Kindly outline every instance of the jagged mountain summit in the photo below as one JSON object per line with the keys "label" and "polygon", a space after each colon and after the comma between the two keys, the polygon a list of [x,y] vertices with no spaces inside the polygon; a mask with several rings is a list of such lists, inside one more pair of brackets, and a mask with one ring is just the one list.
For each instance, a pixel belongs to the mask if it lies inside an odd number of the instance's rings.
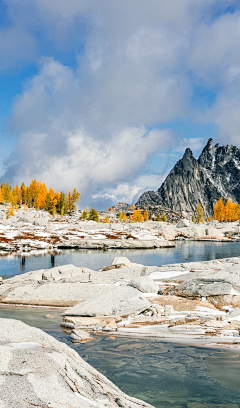
{"label": "jagged mountain summit", "polygon": [[195,159],[191,150],[187,148],[181,160],[179,160],[170,172],[164,182],[156,192],[150,191],[143,193],[136,204],[141,206],[152,205],[161,205],[181,214],[187,213],[189,215],[194,214],[199,202],[200,202],[204,210],[205,216],[212,215],[215,203],[222,197],[225,201],[230,198],[232,202],[238,202],[240,205],[240,150],[235,146],[230,145],[224,146],[214,145],[213,140],[209,139],[198,160]]}

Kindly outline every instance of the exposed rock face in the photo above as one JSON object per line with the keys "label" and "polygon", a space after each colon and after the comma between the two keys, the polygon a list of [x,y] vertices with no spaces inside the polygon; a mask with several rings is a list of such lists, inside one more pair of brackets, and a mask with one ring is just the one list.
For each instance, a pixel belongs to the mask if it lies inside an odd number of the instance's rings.
{"label": "exposed rock face", "polygon": [[191,149],[186,149],[183,158],[177,162],[157,192],[145,192],[139,199],[136,205],[146,206],[147,205],[160,205],[165,206],[178,213],[187,212],[189,215],[194,213],[200,201],[206,215],[212,215],[213,208],[217,200],[222,197],[226,200],[229,198],[234,202],[240,203],[240,149],[231,145],[224,146],[214,145],[212,139],[209,139],[198,160],[194,159]]}
{"label": "exposed rock face", "polygon": [[20,321],[8,319],[0,319],[0,362],[1,366],[0,377],[0,408],[27,408],[34,407],[45,408],[49,407],[56,408],[64,407],[69,408],[83,408],[87,407],[106,408],[122,407],[131,408],[151,407],[150,405],[123,393],[110,381],[87,363],[72,349],[37,328],[28,326]]}

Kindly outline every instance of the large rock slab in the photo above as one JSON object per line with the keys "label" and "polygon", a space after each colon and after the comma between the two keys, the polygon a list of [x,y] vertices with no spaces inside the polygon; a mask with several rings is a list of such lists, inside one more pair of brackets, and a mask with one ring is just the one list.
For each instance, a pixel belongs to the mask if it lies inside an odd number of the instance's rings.
{"label": "large rock slab", "polygon": [[19,283],[34,282],[43,280],[56,281],[61,280],[65,278],[70,278],[76,276],[82,277],[82,279],[86,278],[88,282],[89,275],[94,272],[88,268],[77,267],[72,264],[66,264],[68,265],[63,265],[48,269],[43,269],[35,271],[25,272],[27,273],[17,275],[11,278],[5,280],[4,284],[12,284]]}
{"label": "large rock slab", "polygon": [[206,297],[211,296],[226,295],[230,295],[232,287],[232,285],[228,283],[218,282],[211,283],[209,284],[205,284],[194,281],[192,282],[184,282],[176,287],[175,288],[175,294],[177,294],[181,296],[192,297]]}
{"label": "large rock slab", "polygon": [[4,284],[0,286],[0,302],[11,304],[26,304],[33,305],[52,306],[67,307],[72,306],[84,301],[93,299],[102,294],[108,297],[115,293],[118,289],[118,287],[114,285],[83,283],[46,282],[45,283],[26,284],[8,288],[10,287]]}
{"label": "large rock slab", "polygon": [[43,408],[47,407],[56,408],[87,408],[91,407],[102,408],[117,408],[121,407],[132,408],[151,407],[150,405],[127,395],[121,391],[114,384],[83,360],[74,350],[40,330],[36,328],[28,326],[20,321],[8,319],[0,319],[0,364],[1,368],[0,375],[0,408],[25,408],[36,407]]}
{"label": "large rock slab", "polygon": [[151,304],[138,290],[128,286],[124,287],[117,287],[116,285],[115,289],[110,292],[107,292],[101,295],[81,303],[67,310],[63,315],[68,316],[127,316],[132,314],[139,313],[149,308]]}
{"label": "large rock slab", "polygon": [[147,293],[155,293],[157,294],[159,290],[159,286],[154,282],[154,280],[147,276],[142,276],[138,278],[137,278],[132,281],[130,285],[135,288],[142,292]]}

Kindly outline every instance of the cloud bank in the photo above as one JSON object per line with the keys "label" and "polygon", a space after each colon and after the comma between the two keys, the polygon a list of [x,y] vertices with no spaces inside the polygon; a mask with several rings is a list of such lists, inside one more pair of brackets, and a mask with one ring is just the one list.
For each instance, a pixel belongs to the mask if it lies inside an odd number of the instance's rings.
{"label": "cloud bank", "polygon": [[[30,63],[38,66],[38,73],[24,82],[22,94],[16,97],[9,122],[9,133],[18,136],[16,151],[7,160],[5,177],[16,182],[23,180],[28,183],[32,178],[42,179],[57,189],[76,186],[82,192],[81,205],[89,203],[104,206],[118,200],[125,201],[133,200],[145,189],[158,188],[164,177],[157,171],[151,174],[142,174],[142,169],[152,156],[162,152],[180,152],[187,144],[197,150],[201,148],[205,139],[191,137],[178,140],[178,133],[171,130],[171,122],[190,119],[199,123],[215,123],[217,128],[219,142],[240,144],[240,121],[238,112],[240,107],[240,55],[238,50],[240,41],[240,13],[237,1],[219,0],[161,0],[104,1],[66,0],[50,1],[6,0],[6,14],[10,24],[2,30],[4,41],[0,41],[0,55],[4,61],[2,69],[15,69],[16,65]],[[197,86],[213,96],[212,103],[204,105],[204,110],[192,105],[192,99]]]}

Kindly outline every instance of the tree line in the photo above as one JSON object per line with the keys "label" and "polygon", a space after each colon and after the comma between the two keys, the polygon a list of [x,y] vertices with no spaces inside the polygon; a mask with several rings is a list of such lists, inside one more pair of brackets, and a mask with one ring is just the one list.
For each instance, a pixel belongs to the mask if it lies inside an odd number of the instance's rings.
{"label": "tree line", "polygon": [[217,203],[216,201],[213,212],[214,212],[214,219],[220,221],[220,222],[225,221],[230,222],[240,220],[240,205],[237,203],[233,203],[229,198],[225,204],[224,203],[222,196]]}
{"label": "tree line", "polygon": [[5,183],[1,183],[0,192],[0,202],[6,204],[11,204],[11,210],[13,213],[13,207],[18,209],[19,205],[23,205],[29,208],[34,208],[37,210],[43,210],[47,211],[54,216],[57,213],[62,216],[68,213],[68,212],[76,210],[76,204],[79,200],[80,194],[75,187],[72,192],[69,188],[67,195],[64,191],[59,192],[55,192],[51,186],[48,190],[46,184],[40,181],[33,179],[28,187],[23,182],[20,187],[18,184],[13,188],[8,181],[5,185]]}

